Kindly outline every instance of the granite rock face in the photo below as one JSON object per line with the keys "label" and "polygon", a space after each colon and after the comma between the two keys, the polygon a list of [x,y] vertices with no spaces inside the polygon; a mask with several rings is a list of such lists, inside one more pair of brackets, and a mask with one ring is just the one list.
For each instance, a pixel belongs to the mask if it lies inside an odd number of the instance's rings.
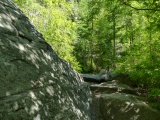
{"label": "granite rock face", "polygon": [[92,114],[93,117],[92,120],[160,120],[160,116],[159,111],[151,107],[147,101],[145,96],[140,95],[139,91],[136,90],[124,84],[123,84],[116,80],[112,80],[114,81],[109,81],[105,83],[98,84],[94,84],[90,85],[91,91],[92,91],[93,101],[94,106],[92,106],[93,111]]}
{"label": "granite rock face", "polygon": [[159,111],[158,111],[154,109],[141,97],[124,93],[114,93],[110,94],[102,94],[99,100],[101,112],[101,116],[102,114],[104,118],[107,118],[107,120],[159,120],[160,118]]}
{"label": "granite rock face", "polygon": [[3,120],[89,120],[90,98],[90,94],[88,86],[84,84],[82,79],[78,73],[65,61],[57,56],[50,46],[46,43],[43,37],[35,28],[29,21],[27,17],[22,13],[20,9],[15,6],[10,0],[1,0],[0,3],[0,119]]}

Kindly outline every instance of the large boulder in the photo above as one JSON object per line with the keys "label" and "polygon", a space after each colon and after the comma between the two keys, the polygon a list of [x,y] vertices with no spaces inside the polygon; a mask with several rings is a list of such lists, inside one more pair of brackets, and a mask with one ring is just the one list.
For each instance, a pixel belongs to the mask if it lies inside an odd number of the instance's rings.
{"label": "large boulder", "polygon": [[58,57],[51,47],[47,44],[42,36],[29,21],[27,17],[9,0],[1,0],[0,3],[0,120],[89,120],[90,93],[87,85],[83,83],[83,81],[79,74],[65,61]]}
{"label": "large boulder", "polygon": [[98,84],[94,84],[90,85],[91,90],[93,95],[93,104],[95,105],[92,105],[92,120],[160,120],[160,116],[159,111],[156,110],[151,107],[147,101],[145,96],[142,95],[144,94],[139,93],[139,91],[132,88],[115,80],[109,82]]}
{"label": "large boulder", "polygon": [[123,93],[113,93],[111,94],[102,94],[99,99],[100,99],[99,101],[100,105],[99,106],[101,111],[101,115],[103,115],[103,118],[107,118],[107,120],[160,120],[160,118],[159,111],[155,110],[148,105],[146,101],[142,98],[137,96],[132,95]]}

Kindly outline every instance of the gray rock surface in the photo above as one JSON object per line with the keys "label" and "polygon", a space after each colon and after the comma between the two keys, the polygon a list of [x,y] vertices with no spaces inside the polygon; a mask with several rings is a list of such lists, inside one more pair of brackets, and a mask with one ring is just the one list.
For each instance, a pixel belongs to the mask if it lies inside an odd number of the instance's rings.
{"label": "gray rock surface", "polygon": [[102,69],[98,75],[90,74],[81,74],[81,75],[83,78],[85,82],[98,83],[100,83],[109,81],[113,80],[113,78],[117,75],[113,72],[111,72],[104,69]]}
{"label": "gray rock surface", "polygon": [[92,92],[92,96],[93,100],[92,101],[93,103],[91,107],[92,107],[92,120],[160,120],[160,116],[159,111],[156,110],[151,107],[148,103],[145,97],[139,95],[138,91],[133,89],[128,86],[124,84],[118,83],[120,82],[113,80],[115,81],[110,81],[105,83],[97,84],[91,84],[90,87]]}
{"label": "gray rock surface", "polygon": [[34,26],[30,23],[28,19],[10,0],[1,0],[0,3],[0,120],[89,120],[90,93],[89,89],[86,84],[84,84],[82,79],[78,73],[72,69],[70,65],[65,61],[59,58],[49,45],[45,41],[41,34],[37,32]]}
{"label": "gray rock surface", "polygon": [[103,118],[107,118],[107,120],[160,120],[160,116],[159,111],[155,110],[149,106],[145,100],[143,98],[136,96],[124,93],[113,93],[111,94],[102,94],[99,99],[100,106],[99,104],[99,106],[101,111],[101,115],[103,115]]}
{"label": "gray rock surface", "polygon": [[109,74],[100,75],[86,74],[81,74],[81,75],[83,78],[85,82],[98,83],[107,82],[105,81],[110,81],[111,80],[109,76],[107,75]]}
{"label": "gray rock surface", "polygon": [[96,93],[102,93],[100,94],[104,93],[108,93],[106,94],[118,92],[119,93],[123,93],[135,95],[139,95],[138,91],[134,89],[133,89],[127,85],[123,84],[119,82],[117,81],[119,80],[113,80],[111,81],[106,82],[99,84],[91,84],[90,87],[91,91],[94,91]]}
{"label": "gray rock surface", "polygon": [[99,73],[100,76],[104,76],[105,79],[112,80],[117,76],[115,72],[106,70],[104,69],[102,69]]}
{"label": "gray rock surface", "polygon": [[104,80],[101,76],[97,75],[89,74],[81,74],[81,77],[83,77],[84,81],[87,82],[99,83],[104,82]]}

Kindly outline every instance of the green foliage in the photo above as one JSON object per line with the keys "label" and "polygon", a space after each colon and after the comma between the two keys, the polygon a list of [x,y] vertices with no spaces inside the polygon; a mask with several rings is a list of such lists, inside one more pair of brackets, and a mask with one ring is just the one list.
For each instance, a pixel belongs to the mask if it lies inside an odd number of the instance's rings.
{"label": "green foliage", "polygon": [[160,41],[159,43],[160,36],[159,32],[160,20],[160,14],[158,10],[160,9],[159,2],[158,0],[150,1],[126,1],[127,5],[123,5],[122,1],[109,1],[93,0],[89,1],[81,0],[78,24],[78,33],[79,37],[76,46],[75,53],[74,53],[77,58],[82,66],[82,70],[85,72],[97,71],[102,68],[113,70],[117,69],[116,70],[121,73],[127,74],[137,86],[146,88],[150,88],[153,90],[148,94],[153,95],[158,94],[153,88],[160,88],[160,83],[159,79],[160,67],[159,62],[160,64]]}
{"label": "green foliage", "polygon": [[160,99],[160,88],[153,88],[149,89],[148,95],[148,99],[151,103],[152,106],[157,109],[160,110],[160,103],[159,105]]}
{"label": "green foliage", "polygon": [[80,65],[73,54],[73,50],[74,48],[73,44],[77,37],[76,32],[76,24],[72,19],[71,17],[74,11],[73,10],[74,4],[69,3],[64,0],[14,0],[21,8],[25,14],[29,17],[31,21],[43,35],[45,39],[52,47],[57,54],[61,57],[68,61],[76,70],[81,71]]}

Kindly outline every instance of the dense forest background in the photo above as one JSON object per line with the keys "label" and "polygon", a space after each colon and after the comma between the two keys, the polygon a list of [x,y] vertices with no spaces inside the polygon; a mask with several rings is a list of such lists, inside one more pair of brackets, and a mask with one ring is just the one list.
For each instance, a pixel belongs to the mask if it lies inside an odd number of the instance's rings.
{"label": "dense forest background", "polygon": [[56,53],[61,57],[67,61],[78,71],[84,73],[95,73],[102,69],[106,69],[110,71],[116,71],[117,73],[127,75],[134,84],[147,90],[147,96],[149,100],[151,100],[156,108],[160,108],[160,40],[160,0],[133,0],[135,1],[127,0],[13,0],[30,19],[31,21],[36,27],[43,35],[45,39],[53,48]]}

